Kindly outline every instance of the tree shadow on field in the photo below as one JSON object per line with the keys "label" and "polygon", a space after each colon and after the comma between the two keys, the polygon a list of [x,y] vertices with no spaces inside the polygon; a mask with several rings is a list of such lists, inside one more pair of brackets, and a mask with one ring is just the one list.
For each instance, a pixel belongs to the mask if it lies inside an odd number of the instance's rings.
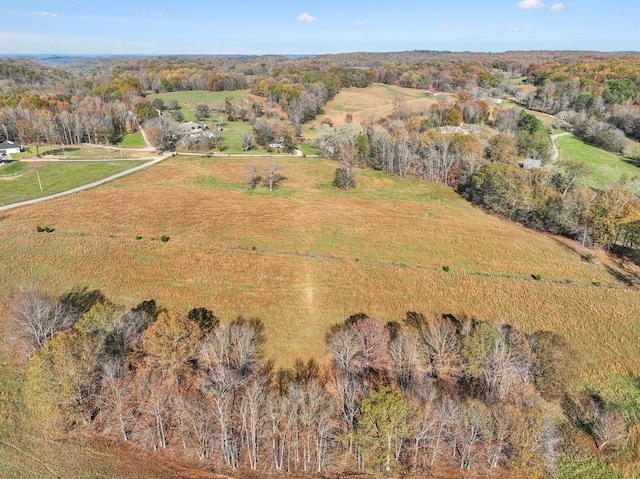
{"label": "tree shadow on field", "polygon": [[637,286],[637,280],[635,280],[634,275],[626,270],[621,271],[614,268],[605,264],[603,265],[606,270],[613,278],[627,286]]}
{"label": "tree shadow on field", "polygon": [[103,302],[108,298],[98,289],[89,290],[89,288],[85,286],[86,287],[76,287],[69,292],[60,296],[59,301],[63,304],[73,309],[78,315],[82,315],[91,309],[97,303]]}
{"label": "tree shadow on field", "polygon": [[543,233],[546,237],[550,238],[555,242],[566,250],[574,254],[581,256],[580,247],[577,243],[575,247],[563,241],[555,235],[550,233]]}
{"label": "tree shadow on field", "polygon": [[82,150],[78,147],[72,147],[68,148],[56,148],[49,150],[42,154],[47,155],[54,156],[63,155],[67,155],[81,151]]}

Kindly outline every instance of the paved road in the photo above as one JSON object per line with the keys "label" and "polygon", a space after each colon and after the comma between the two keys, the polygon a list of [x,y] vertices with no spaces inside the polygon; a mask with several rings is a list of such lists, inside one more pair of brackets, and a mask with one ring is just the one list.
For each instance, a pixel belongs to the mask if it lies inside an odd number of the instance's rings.
{"label": "paved road", "polygon": [[119,178],[152,166],[171,156],[174,153],[168,152],[144,164],[127,170],[103,179],[75,188],[66,191],[51,195],[8,205],[0,207],[0,211],[7,210],[36,203],[53,199],[72,194],[85,190],[96,187]]}

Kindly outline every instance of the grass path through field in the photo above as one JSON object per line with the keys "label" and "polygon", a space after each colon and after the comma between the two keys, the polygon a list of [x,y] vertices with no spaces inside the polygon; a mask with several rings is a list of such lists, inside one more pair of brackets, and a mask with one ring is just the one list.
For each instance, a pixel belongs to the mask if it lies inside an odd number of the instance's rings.
{"label": "grass path through field", "polygon": [[1,440],[0,441],[0,445],[10,449],[24,456],[34,463],[38,465],[48,471],[51,476],[60,479],[65,479],[57,473],[48,465],[33,455],[26,451],[14,445]]}

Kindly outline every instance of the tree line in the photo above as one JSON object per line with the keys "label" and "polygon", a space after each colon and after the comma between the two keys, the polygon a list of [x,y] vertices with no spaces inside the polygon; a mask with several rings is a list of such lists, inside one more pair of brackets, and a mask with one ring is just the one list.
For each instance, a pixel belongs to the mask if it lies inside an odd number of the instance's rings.
{"label": "tree line", "polygon": [[[68,71],[62,71],[23,60],[3,60],[0,64],[0,122],[3,126],[3,139],[21,140],[32,143],[54,141],[70,144],[82,141],[111,143],[128,128],[136,129],[142,120],[133,107],[144,102],[145,93],[195,90],[228,91],[248,88],[266,99],[269,106],[280,106],[291,121],[296,137],[301,134],[303,124],[314,118],[341,89],[349,87],[365,87],[374,82],[413,88],[432,88],[457,93],[463,90],[475,97],[512,97],[526,106],[559,115],[558,124],[570,125],[583,140],[618,153],[624,152],[624,134],[637,138],[640,133],[640,113],[638,102],[640,77],[634,55],[581,52],[512,52],[500,54],[479,54],[414,51],[394,53],[357,53],[293,59],[279,56],[182,57],[81,59],[63,63],[49,63]],[[482,105],[468,104],[463,120],[484,115]],[[536,92],[530,93],[518,89],[514,77],[536,86]],[[56,117],[63,112],[72,117],[59,125]],[[95,105],[86,99],[97,95],[102,101]],[[122,118],[121,105],[125,108],[130,118]],[[30,127],[18,121],[32,123]]]}
{"label": "tree line", "polygon": [[9,333],[29,357],[24,396],[35,423],[52,434],[81,428],[161,453],[198,459],[204,469],[220,471],[241,469],[329,475],[344,471],[414,474],[418,477],[436,475],[446,470],[461,478],[468,473],[507,473],[512,477],[550,477],[556,469],[558,459],[577,446],[573,434],[581,430],[604,452],[626,439],[627,424],[618,410],[597,396],[573,393],[570,387],[576,356],[564,338],[547,330],[527,334],[506,323],[446,315],[430,318],[410,311],[402,321],[384,323],[364,313],[355,314],[326,332],[327,360],[296,360],[292,367],[278,369],[264,356],[265,330],[260,319],[239,317],[229,322],[220,321],[210,310],[200,307],[183,314],[166,310],[150,299],[131,309],[116,306],[98,291],[76,290],[55,299],[34,288],[13,294],[8,315]]}
{"label": "tree line", "polygon": [[[421,111],[410,110],[400,98],[395,100],[393,113],[385,118],[356,123],[349,120],[337,127],[322,125],[313,142],[323,157],[336,159],[339,164],[334,184],[345,189],[356,185],[357,168],[369,167],[389,174],[447,184],[457,189],[465,198],[487,209],[532,228],[566,236],[579,241],[588,248],[602,247],[635,257],[640,243],[640,200],[635,179],[628,177],[607,188],[595,189],[585,184],[592,174],[589,167],[577,161],[567,160],[551,162],[553,147],[546,127],[534,115],[518,109],[500,109],[490,117],[488,107],[481,101],[472,99],[463,89],[455,101],[445,99]],[[526,159],[537,160],[546,168],[522,168]],[[461,118],[468,124],[464,129],[447,130],[446,125],[457,125]],[[481,134],[481,127],[487,123],[496,131],[490,136]]]}

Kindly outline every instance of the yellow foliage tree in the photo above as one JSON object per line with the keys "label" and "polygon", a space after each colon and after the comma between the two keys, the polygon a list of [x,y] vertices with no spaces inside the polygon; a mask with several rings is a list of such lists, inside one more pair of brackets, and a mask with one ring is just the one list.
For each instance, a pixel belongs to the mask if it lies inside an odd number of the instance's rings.
{"label": "yellow foliage tree", "polygon": [[174,312],[161,312],[155,323],[148,328],[141,337],[141,345],[148,356],[158,367],[176,368],[184,364],[194,354],[196,345],[201,335],[201,331],[197,323],[185,317]]}

